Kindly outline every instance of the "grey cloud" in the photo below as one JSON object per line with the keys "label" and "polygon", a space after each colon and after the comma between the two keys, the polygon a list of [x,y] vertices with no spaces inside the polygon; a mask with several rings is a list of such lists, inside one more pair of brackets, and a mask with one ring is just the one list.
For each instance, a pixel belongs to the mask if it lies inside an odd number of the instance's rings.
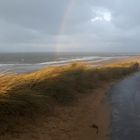
{"label": "grey cloud", "polygon": [[70,0],[61,0],[62,2],[60,5],[59,1],[53,0],[50,1],[46,0],[47,1],[43,0],[12,0],[14,1],[8,0],[4,0],[6,1],[1,0],[0,3],[0,17],[7,22],[18,24],[26,28],[32,28],[38,30],[45,31],[51,33],[51,32],[55,32],[60,25],[60,23],[63,17],[65,10],[66,7],[69,1]]}
{"label": "grey cloud", "polygon": [[[132,45],[135,51],[140,50],[139,43],[140,45],[140,21],[139,17],[140,11],[139,7],[140,1],[138,0],[133,1],[131,0],[11,0],[0,0],[0,51],[12,51],[16,50],[23,51],[36,51],[40,50],[44,51],[54,51],[58,45],[63,47],[61,47],[60,51],[76,51],[80,50],[93,51],[120,51],[122,48],[122,51],[130,51]],[[95,22],[91,22],[91,19],[97,18],[99,15],[95,12],[100,9],[103,9],[110,12],[112,16],[112,21],[99,20]]]}

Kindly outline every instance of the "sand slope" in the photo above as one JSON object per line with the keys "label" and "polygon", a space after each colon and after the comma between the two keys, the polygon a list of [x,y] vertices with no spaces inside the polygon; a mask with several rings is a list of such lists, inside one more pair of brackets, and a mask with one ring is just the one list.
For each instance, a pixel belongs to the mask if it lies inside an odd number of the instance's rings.
{"label": "sand slope", "polygon": [[[22,130],[24,132],[11,135],[2,136],[1,135],[0,140],[48,140],[94,140],[92,139],[99,140],[108,140],[109,138],[109,132],[110,112],[109,107],[106,101],[105,102],[106,92],[110,86],[108,85],[103,85],[105,86],[97,90],[94,90],[93,93],[82,95],[81,96],[78,101],[74,105],[67,107],[57,107],[55,111],[54,117],[50,117],[48,118],[44,117],[40,120],[37,121],[34,125],[26,127],[27,128]],[[92,126],[93,125],[97,125],[99,130],[98,135],[97,133],[97,129]]]}

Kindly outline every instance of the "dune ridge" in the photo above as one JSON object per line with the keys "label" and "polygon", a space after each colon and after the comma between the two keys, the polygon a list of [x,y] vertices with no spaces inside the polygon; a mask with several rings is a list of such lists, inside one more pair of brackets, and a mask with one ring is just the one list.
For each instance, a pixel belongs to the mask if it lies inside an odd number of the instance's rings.
{"label": "dune ridge", "polygon": [[39,117],[46,116],[44,117],[50,116],[54,114],[55,106],[69,106],[78,100],[79,96],[83,94],[97,89],[101,87],[104,83],[119,79],[132,73],[138,71],[139,67],[138,63],[132,62],[134,63],[124,63],[104,66],[99,68],[94,68],[84,63],[75,63],[64,66],[52,67],[28,74],[24,74],[16,75],[15,74],[7,75],[2,74],[0,84],[0,123],[1,121],[0,130],[0,135],[11,134],[22,130],[22,125],[27,123],[31,124],[35,122]]}

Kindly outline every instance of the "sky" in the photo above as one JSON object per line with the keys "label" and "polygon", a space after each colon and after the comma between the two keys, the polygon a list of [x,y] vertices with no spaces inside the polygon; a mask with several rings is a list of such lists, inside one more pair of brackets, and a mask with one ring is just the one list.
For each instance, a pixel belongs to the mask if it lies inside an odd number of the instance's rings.
{"label": "sky", "polygon": [[88,52],[140,52],[140,10],[139,6],[140,4],[140,0],[76,0],[0,0],[0,52],[50,52],[54,51],[59,52],[63,51]]}

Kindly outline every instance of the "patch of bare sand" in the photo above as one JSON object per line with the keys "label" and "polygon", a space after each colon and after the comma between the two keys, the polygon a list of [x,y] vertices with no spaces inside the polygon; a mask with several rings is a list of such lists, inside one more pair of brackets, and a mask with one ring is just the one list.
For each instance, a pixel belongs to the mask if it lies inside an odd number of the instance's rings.
{"label": "patch of bare sand", "polygon": [[[106,95],[106,91],[108,90],[109,86],[109,84],[105,85],[99,89],[95,90],[91,93],[81,95],[81,96],[77,102],[71,106],[67,107],[57,107],[55,111],[55,115],[52,117],[44,117],[40,120],[39,120],[33,125],[27,127],[29,128],[24,128],[22,133],[16,133],[12,135],[8,135],[2,136],[1,135],[0,140],[108,140],[109,138],[110,113],[110,109],[105,99]],[[94,127],[97,126],[98,128],[98,135],[97,132],[97,128]]]}

